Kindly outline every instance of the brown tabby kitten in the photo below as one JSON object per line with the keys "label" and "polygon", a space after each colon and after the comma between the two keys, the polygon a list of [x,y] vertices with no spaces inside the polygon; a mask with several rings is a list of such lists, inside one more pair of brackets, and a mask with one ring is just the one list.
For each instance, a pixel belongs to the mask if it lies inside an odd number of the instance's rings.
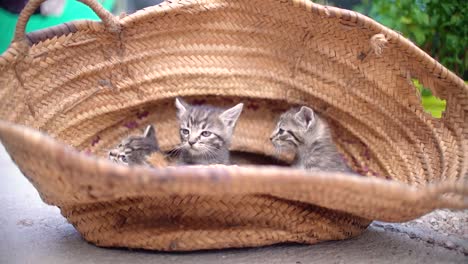
{"label": "brown tabby kitten", "polygon": [[189,165],[200,164],[229,164],[230,160],[229,149],[233,132],[237,121],[243,109],[243,104],[241,103],[227,110],[207,105],[199,105],[201,106],[190,105],[178,97],[175,102],[180,128],[180,135],[181,143],[175,150],[179,155],[179,164],[185,164]]}
{"label": "brown tabby kitten", "polygon": [[125,165],[150,165],[147,161],[147,157],[156,152],[159,152],[159,146],[156,137],[156,131],[152,125],[148,125],[143,135],[141,136],[130,136],[122,141],[118,146],[110,151],[108,158],[113,162]]}
{"label": "brown tabby kitten", "polygon": [[352,172],[339,153],[332,139],[328,124],[309,107],[303,106],[302,107],[292,108],[281,115],[274,131],[270,139],[277,150],[281,151],[282,149],[295,151],[295,159],[292,165],[294,167],[310,170],[331,171]]}

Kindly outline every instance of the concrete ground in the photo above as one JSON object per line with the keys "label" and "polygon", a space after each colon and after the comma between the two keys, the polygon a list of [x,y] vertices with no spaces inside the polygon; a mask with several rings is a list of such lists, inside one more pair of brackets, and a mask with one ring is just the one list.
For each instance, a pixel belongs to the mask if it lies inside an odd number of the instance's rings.
{"label": "concrete ground", "polygon": [[41,201],[37,192],[18,170],[0,145],[0,263],[161,263],[266,263],[270,264],[281,263],[301,264],[312,263],[468,263],[468,211],[462,212],[437,211],[420,219],[402,224],[393,224],[374,222],[362,236],[344,241],[328,242],[315,245],[281,245],[259,248],[181,253],[163,253],[157,252],[99,248],[84,241],[73,227],[60,214],[56,207],[46,205]]}

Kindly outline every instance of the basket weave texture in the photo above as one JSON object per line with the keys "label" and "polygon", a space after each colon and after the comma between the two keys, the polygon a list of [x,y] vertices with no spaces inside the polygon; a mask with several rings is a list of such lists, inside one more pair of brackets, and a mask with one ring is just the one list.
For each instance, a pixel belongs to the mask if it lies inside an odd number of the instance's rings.
{"label": "basket weave texture", "polygon": [[[20,16],[13,43],[0,59],[0,139],[16,164],[37,189],[45,202],[59,207],[62,213],[88,241],[100,246],[129,247],[172,251],[268,245],[283,242],[315,243],[320,241],[342,239],[359,235],[372,220],[403,221],[415,218],[438,208],[468,209],[468,88],[463,81],[399,34],[356,12],[318,5],[306,0],[243,0],[171,1],[126,16],[114,17],[93,0],[81,0],[100,16],[102,22],[76,21],[28,34],[23,32],[30,16],[42,1],[29,1]],[[148,124],[155,124],[161,147],[167,151],[179,142],[173,100],[177,96],[189,97],[191,102],[227,106],[242,101],[245,106],[234,135],[232,150],[264,156],[274,156],[274,151],[268,139],[279,113],[298,103],[310,106],[330,122],[336,143],[352,167],[364,177],[332,173],[314,173],[283,167],[250,165],[246,166],[168,167],[154,169],[116,166],[103,159],[107,150],[129,134],[137,133]],[[447,107],[441,119],[434,119],[422,109],[412,78],[416,78],[437,96],[447,100]]]}

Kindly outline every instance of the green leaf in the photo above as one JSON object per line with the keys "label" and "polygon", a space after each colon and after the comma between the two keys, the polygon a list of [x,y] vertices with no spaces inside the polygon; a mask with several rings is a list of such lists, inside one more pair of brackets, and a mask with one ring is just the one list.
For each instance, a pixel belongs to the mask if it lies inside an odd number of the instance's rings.
{"label": "green leaf", "polygon": [[412,19],[408,17],[401,17],[400,19],[401,23],[406,24],[410,24],[412,23]]}
{"label": "green leaf", "polygon": [[417,30],[413,32],[414,35],[416,39],[416,41],[419,45],[423,45],[426,39],[426,37],[422,31],[417,31]]}

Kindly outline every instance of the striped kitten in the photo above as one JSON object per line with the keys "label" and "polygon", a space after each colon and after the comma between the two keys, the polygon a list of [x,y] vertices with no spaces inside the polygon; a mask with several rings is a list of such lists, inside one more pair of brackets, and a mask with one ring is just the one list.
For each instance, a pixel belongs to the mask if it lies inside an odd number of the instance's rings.
{"label": "striped kitten", "polygon": [[176,150],[180,154],[179,159],[180,164],[194,165],[195,164],[229,164],[230,161],[229,148],[234,128],[243,108],[243,104],[241,103],[227,110],[207,105],[199,105],[201,106],[190,105],[178,97],[175,102],[180,128],[180,135],[181,143]]}
{"label": "striped kitten", "polygon": [[295,159],[292,165],[294,167],[310,170],[331,171],[352,172],[340,155],[332,139],[328,124],[309,107],[303,106],[290,109],[281,115],[274,131],[270,138],[273,144],[278,151],[284,150],[292,150],[295,154]]}
{"label": "striped kitten", "polygon": [[148,125],[143,135],[141,136],[130,136],[122,141],[118,146],[110,151],[108,157],[113,162],[125,165],[150,165],[147,161],[147,157],[156,152],[159,152],[159,146],[156,137],[156,131],[152,125]]}

